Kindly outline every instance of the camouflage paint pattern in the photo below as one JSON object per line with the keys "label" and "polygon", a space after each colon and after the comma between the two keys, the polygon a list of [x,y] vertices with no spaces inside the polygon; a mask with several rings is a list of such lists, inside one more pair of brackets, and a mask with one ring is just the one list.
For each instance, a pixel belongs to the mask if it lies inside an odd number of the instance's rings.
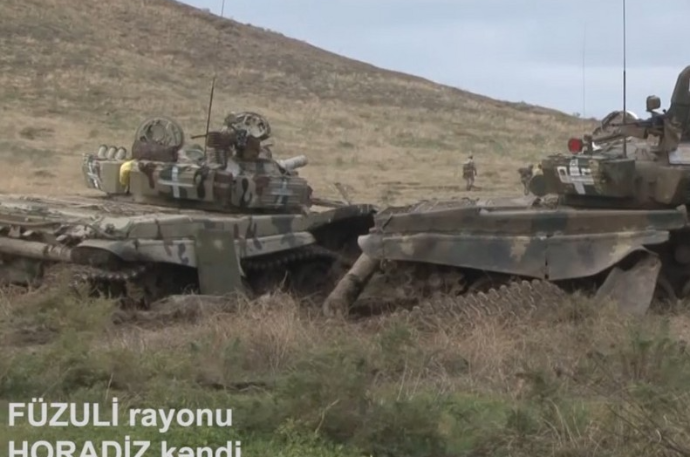
{"label": "camouflage paint pattern", "polygon": [[[199,145],[184,146],[185,135],[181,127],[168,117],[155,117],[144,121],[136,131],[131,155],[123,148],[112,148],[102,145],[97,153],[84,154],[82,162],[83,177],[87,186],[107,195],[102,199],[0,196],[0,236],[4,232],[16,241],[0,242],[0,253],[52,261],[70,261],[81,265],[104,266],[114,256],[125,262],[140,263],[165,263],[199,269],[200,285],[215,293],[222,288],[218,272],[230,278],[244,274],[240,261],[321,245],[323,240],[336,241],[329,233],[337,232],[353,239],[370,225],[375,209],[369,205],[332,204],[329,210],[316,212],[310,209],[315,202],[308,182],[299,176],[297,169],[307,164],[305,155],[279,161],[261,156],[266,150],[259,144],[270,136],[270,125],[260,114],[246,112],[227,117],[222,130],[206,134],[209,146],[207,158]],[[238,287],[240,281],[234,279],[226,285]],[[327,255],[331,249],[327,245],[320,254]],[[22,240],[30,238],[39,242],[29,243]]]}
{"label": "camouflage paint pattern", "polygon": [[[239,212],[243,210],[272,211],[299,211],[303,207],[309,207],[312,191],[306,180],[295,175],[287,174],[280,164],[272,160],[258,159],[252,162],[246,161],[231,161],[225,170],[216,169],[203,165],[138,161],[134,162],[129,173],[129,193],[135,201],[143,203],[170,204],[176,203],[211,211]],[[98,160],[88,156],[83,161],[83,173],[88,187],[112,194],[122,194],[125,190],[115,184],[116,173],[119,186],[119,174],[124,162]]]}
{"label": "camouflage paint pattern", "polygon": [[[675,295],[690,296],[690,232],[686,207],[690,200],[690,69],[689,65],[679,75],[668,111],[661,113],[655,112],[661,104],[657,97],[648,98],[647,107],[651,117],[645,120],[615,111],[605,119],[600,128],[569,147],[581,144],[585,148],[576,153],[551,155],[541,160],[540,169],[526,168],[518,170],[522,182],[536,196],[488,201],[460,200],[434,204],[428,203],[386,209],[377,215],[372,232],[357,239],[363,254],[324,303],[324,312],[333,311],[332,307],[352,303],[376,267],[372,262],[388,261],[422,263],[465,270],[555,281],[576,280],[608,272],[600,289],[626,303],[633,304],[623,287],[635,285],[635,311],[645,311],[662,274]],[[632,268],[622,269],[619,265],[631,254],[645,258],[633,259]]]}
{"label": "camouflage paint pattern", "polygon": [[419,212],[387,214],[385,210],[375,219],[375,227],[369,235],[361,236],[358,241],[362,251],[372,259],[420,262],[552,280],[574,279],[597,274],[619,262],[629,254],[669,240],[669,231],[684,228],[687,224],[686,214],[679,210],[642,211],[638,210],[580,210],[564,208],[542,209],[535,207],[494,208],[477,205]]}
{"label": "camouflage paint pattern", "polygon": [[28,197],[8,195],[1,195],[0,200],[0,228],[6,223],[15,222],[35,233],[46,234],[56,242],[80,240],[72,254],[76,262],[85,264],[89,254],[84,249],[98,249],[107,250],[127,261],[160,262],[196,267],[194,236],[201,230],[214,230],[226,232],[234,237],[237,255],[241,258],[250,258],[305,246],[317,242],[312,232],[321,226],[375,213],[373,207],[368,205],[354,205],[303,215],[230,215],[212,214],[196,210],[175,210],[141,204],[115,203],[108,204],[83,198],[66,198],[58,199],[36,196]]}
{"label": "camouflage paint pattern", "polygon": [[196,233],[193,244],[198,271],[199,290],[202,294],[215,295],[224,295],[230,293],[244,293],[244,286],[242,282],[243,273],[239,257],[235,251],[234,239],[231,234],[218,230],[200,230]]}
{"label": "camouflage paint pattern", "polygon": [[654,108],[660,103],[658,97],[650,96],[648,100],[649,119],[636,119],[622,123],[609,122],[618,117],[620,111],[615,111],[606,118],[601,127],[592,134],[585,136],[584,150],[571,155],[559,154],[549,156],[542,160],[542,174],[531,178],[530,190],[536,195],[556,194],[562,197],[564,203],[585,207],[610,207],[647,209],[683,205],[690,202],[690,65],[679,74],[668,111],[657,113]]}

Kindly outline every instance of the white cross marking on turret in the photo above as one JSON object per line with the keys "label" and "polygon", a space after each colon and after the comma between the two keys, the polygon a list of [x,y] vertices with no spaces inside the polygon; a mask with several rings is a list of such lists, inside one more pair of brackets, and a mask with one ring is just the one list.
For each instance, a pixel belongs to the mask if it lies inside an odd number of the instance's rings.
{"label": "white cross marking on turret", "polygon": [[172,168],[171,178],[172,182],[172,187],[173,195],[175,198],[179,198],[180,194],[179,179],[179,168],[176,164]]}
{"label": "white cross marking on turret", "polygon": [[282,177],[280,187],[274,190],[272,194],[275,194],[275,205],[280,205],[282,201],[286,196],[290,196],[291,192],[288,186],[288,179]]}
{"label": "white cross marking on turret", "polygon": [[167,180],[159,179],[158,183],[161,185],[171,186],[173,195],[176,198],[180,198],[180,187],[190,188],[190,189],[194,187],[194,184],[190,183],[179,183],[179,166],[175,165],[171,167],[171,180]]}

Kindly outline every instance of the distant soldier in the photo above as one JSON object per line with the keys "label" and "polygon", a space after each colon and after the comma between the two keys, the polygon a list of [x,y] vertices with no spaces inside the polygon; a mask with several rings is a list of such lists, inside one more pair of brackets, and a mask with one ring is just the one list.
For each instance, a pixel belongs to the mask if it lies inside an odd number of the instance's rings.
{"label": "distant soldier", "polygon": [[468,160],[463,164],[463,177],[466,182],[466,188],[468,191],[471,190],[474,184],[474,180],[477,175],[477,170],[472,155],[470,155]]}
{"label": "distant soldier", "polygon": [[520,176],[521,183],[523,184],[524,195],[529,195],[529,182],[532,177],[534,172],[534,168],[533,164],[529,164],[528,166],[519,168],[518,172]]}

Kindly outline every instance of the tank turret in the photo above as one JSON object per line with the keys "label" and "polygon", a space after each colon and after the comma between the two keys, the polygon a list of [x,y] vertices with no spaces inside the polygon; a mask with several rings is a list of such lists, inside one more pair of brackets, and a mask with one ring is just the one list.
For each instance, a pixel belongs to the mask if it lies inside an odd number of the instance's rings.
{"label": "tank turret", "polygon": [[302,155],[283,160],[275,160],[266,142],[270,136],[270,125],[261,115],[251,112],[228,115],[221,129],[191,138],[206,137],[206,147],[185,144],[185,135],[181,127],[172,119],[165,117],[148,118],[138,127],[130,155],[125,148],[101,146],[97,154],[84,154],[82,169],[87,186],[113,196],[127,197],[134,202],[233,213],[298,213],[311,206],[312,189],[306,180],[299,177],[297,170],[308,163],[306,156]]}
{"label": "tank turret", "polygon": [[[86,283],[90,293],[115,296],[127,307],[149,307],[151,303],[170,295],[193,292],[220,297],[238,292],[250,297],[278,289],[286,290],[302,298],[324,296],[336,275],[360,255],[355,240],[371,228],[376,210],[372,204],[341,203],[312,197],[312,188],[297,170],[309,163],[303,155],[276,161],[270,149],[270,124],[254,111],[228,115],[219,129],[186,139],[181,126],[168,117],[147,118],[137,129],[131,147],[101,145],[95,152],[84,154],[80,164],[87,187],[100,191],[100,197],[49,197],[0,194],[0,284],[39,285],[56,264],[72,272],[73,282]],[[203,138],[203,144],[193,140]]]}
{"label": "tank turret", "polygon": [[597,130],[581,138],[571,138],[568,142],[569,154],[558,154],[549,156],[541,160],[541,171],[529,180],[529,191],[538,196],[557,194],[564,204],[590,207],[657,208],[674,207],[690,203],[690,65],[679,74],[668,110],[659,113],[660,99],[655,96],[648,97],[646,106],[651,117],[639,120],[634,114],[615,111],[605,118]]}
{"label": "tank turret", "polygon": [[[642,314],[658,302],[663,307],[690,296],[690,176],[690,66],[680,72],[668,111],[659,113],[660,99],[654,96],[647,98],[648,119],[642,120],[630,112],[613,112],[593,133],[568,141],[569,154],[552,155],[517,171],[528,192],[550,198],[493,198],[487,201],[469,199],[434,202],[430,201],[383,210],[377,215],[368,234],[357,239],[362,253],[321,306],[325,314],[350,310],[363,290],[370,291],[368,299],[378,290],[397,299],[395,305],[415,304],[404,318],[424,326],[462,323],[465,315],[479,313],[502,317],[504,313],[520,316],[523,308],[550,313],[562,306],[564,293],[574,291],[592,298],[593,304],[615,304],[628,314]],[[451,297],[452,303],[425,302],[440,293]]]}

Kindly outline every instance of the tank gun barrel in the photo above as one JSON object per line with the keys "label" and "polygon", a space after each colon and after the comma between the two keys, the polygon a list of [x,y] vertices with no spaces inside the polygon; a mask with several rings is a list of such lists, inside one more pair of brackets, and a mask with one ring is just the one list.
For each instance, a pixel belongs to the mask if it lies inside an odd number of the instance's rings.
{"label": "tank gun barrel", "polygon": [[287,170],[295,170],[305,166],[308,164],[308,158],[304,155],[300,155],[286,159],[277,161],[280,166]]}
{"label": "tank gun barrel", "polygon": [[655,114],[651,117],[643,120],[636,120],[631,122],[611,123],[610,127],[617,129],[616,133],[607,133],[599,136],[591,135],[584,137],[589,141],[596,143],[604,143],[624,138],[631,137],[641,139],[645,139],[650,135],[662,137],[664,134],[664,126],[665,114]]}
{"label": "tank gun barrel", "polygon": [[31,258],[48,261],[59,262],[72,262],[71,249],[60,245],[54,245],[37,242],[20,240],[4,237],[0,237],[0,252],[16,256]]}
{"label": "tank gun barrel", "polygon": [[657,134],[663,132],[664,124],[665,114],[654,114],[651,118],[630,122],[612,123],[611,126],[620,128],[622,133],[630,135],[627,136],[639,136],[637,135],[646,133]]}

